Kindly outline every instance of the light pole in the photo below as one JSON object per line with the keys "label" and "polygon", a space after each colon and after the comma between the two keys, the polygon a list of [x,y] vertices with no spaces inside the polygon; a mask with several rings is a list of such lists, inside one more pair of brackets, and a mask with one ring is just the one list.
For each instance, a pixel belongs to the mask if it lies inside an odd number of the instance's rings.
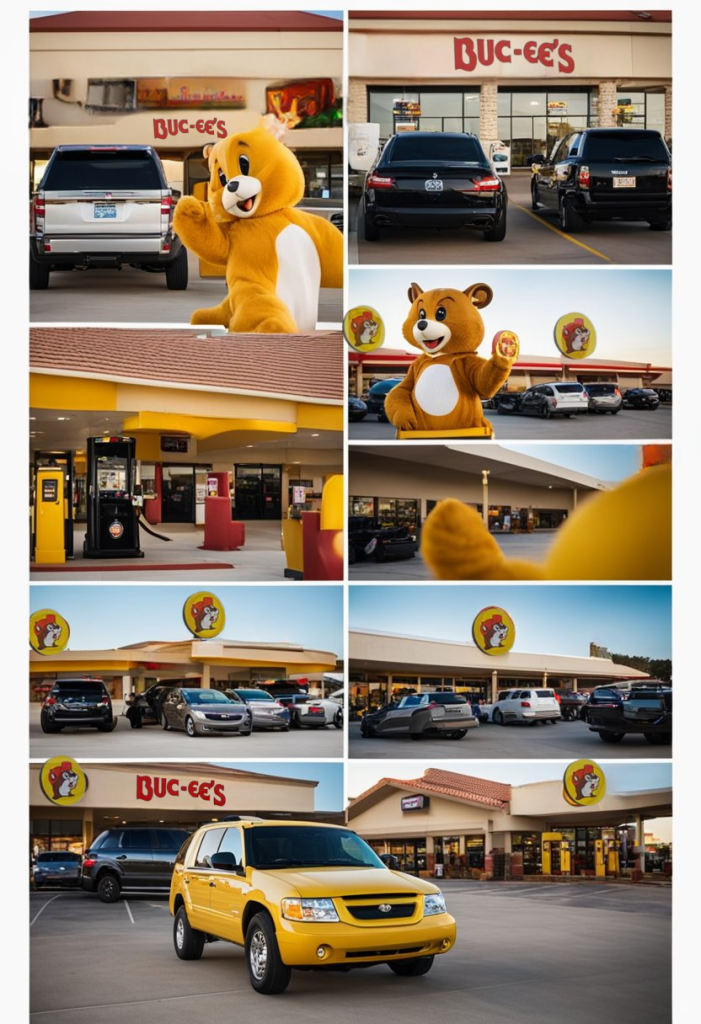
{"label": "light pole", "polygon": [[490,471],[483,469],[482,472],[482,487],[483,493],[482,497],[483,511],[483,520],[486,527],[489,528],[489,519],[488,515],[489,507],[489,498],[488,489],[489,475]]}

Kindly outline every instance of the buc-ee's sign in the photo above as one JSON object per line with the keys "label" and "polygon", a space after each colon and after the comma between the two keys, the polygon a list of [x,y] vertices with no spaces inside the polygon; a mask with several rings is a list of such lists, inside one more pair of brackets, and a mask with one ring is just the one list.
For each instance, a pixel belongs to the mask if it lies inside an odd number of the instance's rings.
{"label": "buc-ee's sign", "polygon": [[571,44],[556,39],[540,41],[532,40],[515,43],[508,39],[484,37],[468,37],[454,37],[455,69],[470,72],[474,71],[479,67],[492,67],[495,63],[510,64],[539,65],[546,69],[556,70],[564,74],[571,74],[575,68]]}
{"label": "buc-ee's sign", "polygon": [[225,806],[226,800],[223,784],[212,780],[208,782],[195,779],[184,782],[176,778],[169,778],[146,775],[136,775],[136,799],[148,802],[154,799],[162,799],[170,797],[180,798],[181,794],[186,794],[191,798],[209,802],[218,807]]}
{"label": "buc-ee's sign", "polygon": [[154,138],[158,140],[165,140],[170,136],[198,134],[210,137],[216,134],[216,138],[225,138],[228,134],[225,121],[212,118],[208,119],[201,118],[191,122],[188,117],[182,118],[153,118],[153,124]]}

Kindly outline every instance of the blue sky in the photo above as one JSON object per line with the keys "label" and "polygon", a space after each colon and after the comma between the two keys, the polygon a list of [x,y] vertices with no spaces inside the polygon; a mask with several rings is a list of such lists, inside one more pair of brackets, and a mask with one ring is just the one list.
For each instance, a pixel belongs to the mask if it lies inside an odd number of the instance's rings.
{"label": "blue sky", "polygon": [[[187,598],[202,588],[196,586],[112,585],[91,585],[31,586],[30,591],[30,614],[45,607],[57,611],[68,621],[71,632],[69,647],[73,649],[108,649],[146,640],[183,641],[191,635],[183,622],[182,609]],[[286,586],[214,586],[213,592],[222,602],[225,610],[226,624],[222,635],[228,639],[268,642],[291,642],[341,655],[343,651],[342,587],[290,585]]]}
{"label": "blue sky", "polygon": [[350,269],[347,308],[368,304],[384,319],[386,331],[385,346],[413,351],[403,338],[401,329],[410,307],[406,290],[414,280],[425,290],[438,287],[465,288],[480,281],[490,285],[495,293],[492,303],[480,311],[486,327],[482,355],[489,355],[491,338],[499,330],[512,330],[520,337],[522,355],[559,355],[553,339],[554,326],[561,315],[572,312],[583,313],[591,319],[597,332],[595,358],[639,361],[671,366],[671,270],[621,270],[609,267],[600,269],[546,269],[523,267],[516,270],[450,267],[437,270],[432,268],[380,269]]}
{"label": "blue sky", "polygon": [[602,481],[613,482],[622,480],[638,471],[641,467],[641,445],[608,444],[507,444],[502,447],[560,466],[590,475]]}
{"label": "blue sky", "polygon": [[314,794],[314,810],[319,811],[340,811],[344,810],[343,789],[343,765],[338,762],[263,762],[249,761],[243,762],[223,761],[214,763],[229,768],[257,772],[263,774],[316,781],[320,782]]}
{"label": "blue sky", "polygon": [[474,617],[484,607],[494,605],[505,608],[514,620],[516,628],[516,651],[588,657],[590,640],[614,653],[661,658],[671,657],[671,588],[667,586],[537,585],[450,585],[372,586],[350,585],[349,590],[349,623],[352,628],[367,628],[393,633],[472,643],[471,630]]}

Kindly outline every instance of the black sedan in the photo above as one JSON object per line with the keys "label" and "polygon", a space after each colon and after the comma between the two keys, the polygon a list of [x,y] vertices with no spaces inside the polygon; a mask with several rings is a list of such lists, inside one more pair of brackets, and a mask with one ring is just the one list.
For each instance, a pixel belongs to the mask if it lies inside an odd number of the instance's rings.
{"label": "black sedan", "polygon": [[368,409],[366,403],[360,399],[352,396],[348,398],[348,416],[349,422],[354,422],[361,421],[367,415]]}
{"label": "black sedan", "polygon": [[505,238],[507,201],[505,183],[495,172],[475,134],[419,131],[394,135],[387,142],[365,180],[359,215],[359,233],[369,242],[378,241],[382,228],[469,228],[481,231],[487,241],[501,241]]}
{"label": "black sedan", "polygon": [[406,525],[387,527],[380,526],[373,517],[359,516],[349,517],[348,528],[349,562],[353,564],[366,558],[374,557],[376,561],[381,561],[414,558],[419,545],[417,538]]}
{"label": "black sedan", "polygon": [[609,743],[618,743],[628,734],[642,734],[649,743],[655,745],[666,745],[672,743],[672,690],[668,687],[640,687],[623,694],[620,703],[590,702],[587,707],[586,718],[590,731],[597,732],[602,740]]}
{"label": "black sedan", "polygon": [[624,408],[632,408],[656,410],[660,404],[660,400],[657,392],[651,389],[639,388],[625,390],[622,396],[622,403]]}
{"label": "black sedan", "polygon": [[219,691],[210,689],[173,688],[163,702],[161,726],[164,730],[175,729],[183,730],[191,737],[216,733],[232,733],[250,737],[252,729],[252,712],[245,704],[232,702],[229,698]]}

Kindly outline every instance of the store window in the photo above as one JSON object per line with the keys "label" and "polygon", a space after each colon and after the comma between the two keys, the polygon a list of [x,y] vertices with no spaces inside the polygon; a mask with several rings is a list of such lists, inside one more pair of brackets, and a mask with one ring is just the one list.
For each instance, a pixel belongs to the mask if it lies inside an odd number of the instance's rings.
{"label": "store window", "polygon": [[549,155],[556,143],[576,129],[586,127],[593,123],[592,97],[594,93],[590,90],[553,91],[520,89],[504,90],[498,92],[498,128],[500,140],[511,146],[513,167],[525,167],[530,164],[532,155],[539,154]]}
{"label": "store window", "polygon": [[426,839],[424,837],[415,839],[399,840],[390,840],[389,845],[389,852],[399,860],[399,870],[405,872],[416,875],[427,870]]}
{"label": "store window", "polygon": [[665,120],[665,97],[663,92],[654,92],[622,90],[617,93],[616,121],[618,125],[657,130],[664,136]]}
{"label": "store window", "polygon": [[355,517],[366,517],[375,518],[375,499],[371,497],[350,497],[349,502],[349,508],[350,516]]}
{"label": "store window", "polygon": [[360,721],[364,714],[373,712],[382,706],[387,702],[387,678],[379,676],[351,673],[349,683],[349,712],[350,720]]}
{"label": "store window", "polygon": [[419,684],[419,678],[414,676],[403,676],[393,675],[392,681],[391,700],[399,700],[403,697],[418,692]]}
{"label": "store window", "polygon": [[369,121],[380,124],[380,138],[385,140],[397,130],[397,125],[412,122],[420,131],[446,131],[479,133],[480,93],[473,89],[426,89],[415,91],[393,88],[370,88],[368,98]]}
{"label": "store window", "polygon": [[541,833],[532,833],[512,834],[512,851],[516,853],[521,853],[523,857],[523,866],[524,874],[528,875],[541,874],[542,870]]}
{"label": "store window", "polygon": [[304,173],[305,181],[305,198],[318,199],[343,199],[343,159],[341,151],[297,151],[296,155]]}
{"label": "store window", "polygon": [[418,529],[420,521],[420,514],[419,501],[412,499],[402,499],[381,498],[377,500],[377,515],[380,527],[395,527],[404,526],[413,532]]}

